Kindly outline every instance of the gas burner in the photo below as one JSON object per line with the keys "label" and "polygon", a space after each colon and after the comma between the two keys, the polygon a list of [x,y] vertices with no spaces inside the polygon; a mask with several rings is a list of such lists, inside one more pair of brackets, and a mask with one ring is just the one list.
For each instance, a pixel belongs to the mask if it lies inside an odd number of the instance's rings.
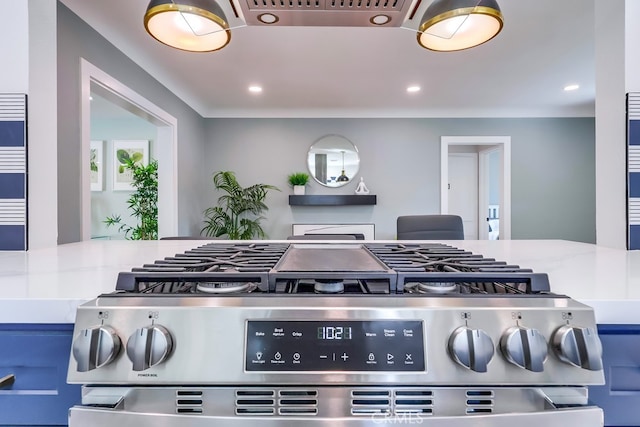
{"label": "gas burner", "polygon": [[314,288],[315,293],[333,294],[342,293],[344,292],[344,281],[337,279],[329,279],[325,280],[319,279],[315,281]]}
{"label": "gas burner", "polygon": [[202,283],[198,283],[196,287],[197,291],[202,293],[219,294],[242,293],[249,293],[253,291],[257,288],[257,284],[252,282],[244,282],[240,283],[230,282],[226,283],[214,282],[204,282]]}
{"label": "gas burner", "polygon": [[458,286],[456,283],[446,282],[413,282],[405,284],[405,289],[409,293],[432,294],[441,294],[458,293]]}

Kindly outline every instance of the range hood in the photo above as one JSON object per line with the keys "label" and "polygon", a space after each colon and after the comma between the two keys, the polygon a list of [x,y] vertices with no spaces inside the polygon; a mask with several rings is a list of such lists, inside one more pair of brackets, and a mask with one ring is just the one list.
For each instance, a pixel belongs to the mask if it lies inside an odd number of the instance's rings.
{"label": "range hood", "polygon": [[432,1],[408,0],[229,0],[236,16],[244,21],[246,25],[257,26],[304,26],[359,27],[406,27],[410,29],[416,29],[419,23],[412,24],[412,20],[418,21],[421,15],[420,11],[426,8]]}

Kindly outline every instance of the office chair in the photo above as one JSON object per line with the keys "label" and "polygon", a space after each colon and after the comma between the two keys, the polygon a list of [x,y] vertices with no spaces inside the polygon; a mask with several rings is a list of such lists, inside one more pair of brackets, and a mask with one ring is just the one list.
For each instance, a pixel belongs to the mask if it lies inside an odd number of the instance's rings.
{"label": "office chair", "polygon": [[303,235],[294,235],[288,236],[287,240],[356,240],[356,236],[349,234],[305,234]]}
{"label": "office chair", "polygon": [[462,218],[456,215],[410,215],[408,216],[399,216],[397,219],[397,240],[464,240],[464,232]]}
{"label": "office chair", "polygon": [[162,237],[158,240],[218,240],[222,238],[204,236],[164,236],[166,237]]}

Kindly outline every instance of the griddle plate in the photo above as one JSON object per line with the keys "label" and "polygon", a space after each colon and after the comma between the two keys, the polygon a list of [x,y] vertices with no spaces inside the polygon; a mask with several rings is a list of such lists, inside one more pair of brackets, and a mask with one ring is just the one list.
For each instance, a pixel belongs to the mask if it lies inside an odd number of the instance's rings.
{"label": "griddle plate", "polygon": [[276,265],[275,270],[281,272],[386,272],[390,270],[370,252],[361,245],[345,244],[294,244]]}

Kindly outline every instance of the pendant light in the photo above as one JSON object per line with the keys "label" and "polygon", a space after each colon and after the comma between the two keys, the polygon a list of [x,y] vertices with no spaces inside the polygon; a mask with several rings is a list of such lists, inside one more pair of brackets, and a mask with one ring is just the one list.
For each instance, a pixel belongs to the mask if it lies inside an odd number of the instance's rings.
{"label": "pendant light", "polygon": [[342,171],[341,175],[337,177],[336,181],[339,182],[345,182],[349,181],[349,178],[346,176],[345,171],[345,166],[344,159],[345,151],[341,151],[342,155]]}
{"label": "pendant light", "polygon": [[457,51],[477,46],[490,40],[500,32],[503,26],[503,17],[498,4],[496,0],[434,0],[424,13],[417,37],[418,44],[427,49],[437,51]]}
{"label": "pendant light", "polygon": [[144,26],[148,33],[157,40],[166,45],[182,50],[196,52],[208,52],[221,49],[229,43],[231,37],[231,33],[223,11],[219,5],[213,0],[152,0],[148,5],[144,18]]}

